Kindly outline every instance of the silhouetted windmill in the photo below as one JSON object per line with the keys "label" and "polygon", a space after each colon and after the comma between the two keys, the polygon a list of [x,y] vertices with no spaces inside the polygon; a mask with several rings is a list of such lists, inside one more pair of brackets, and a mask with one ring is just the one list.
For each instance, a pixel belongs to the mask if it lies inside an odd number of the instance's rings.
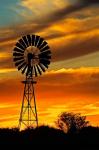
{"label": "silhouetted windmill", "polygon": [[15,66],[19,69],[17,70],[21,70],[22,74],[25,74],[26,76],[26,80],[21,82],[24,84],[24,90],[22,104],[19,121],[19,128],[21,128],[21,124],[23,124],[27,127],[31,127],[35,122],[37,127],[38,125],[38,118],[37,114],[36,101],[34,88],[34,84],[36,84],[36,80],[35,82],[34,78],[40,75],[44,72],[45,72],[49,65],[50,64],[51,54],[50,48],[45,40],[39,36],[35,35],[25,35],[27,36],[23,36],[16,44],[13,51],[13,59],[15,63]]}

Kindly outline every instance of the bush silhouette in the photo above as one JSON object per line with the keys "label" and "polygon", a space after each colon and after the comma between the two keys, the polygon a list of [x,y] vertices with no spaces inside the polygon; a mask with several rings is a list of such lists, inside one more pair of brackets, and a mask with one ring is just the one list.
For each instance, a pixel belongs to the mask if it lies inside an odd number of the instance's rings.
{"label": "bush silhouette", "polygon": [[86,116],[82,116],[78,113],[74,113],[70,112],[72,113],[64,112],[62,113],[58,116],[58,118],[56,122],[55,122],[57,127],[62,130],[66,132],[68,132],[73,133],[78,131],[82,128],[88,126],[89,122],[87,121],[86,120]]}

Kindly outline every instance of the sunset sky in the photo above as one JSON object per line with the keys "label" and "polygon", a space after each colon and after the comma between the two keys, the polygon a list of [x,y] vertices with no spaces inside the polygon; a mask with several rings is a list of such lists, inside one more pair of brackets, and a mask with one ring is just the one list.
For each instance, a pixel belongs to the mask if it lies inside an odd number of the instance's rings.
{"label": "sunset sky", "polygon": [[35,34],[39,35],[45,39],[48,43],[51,49],[52,54],[52,58],[50,66],[46,73],[36,79],[37,83],[35,89],[36,89],[37,107],[38,112],[39,124],[47,124],[53,126],[55,121],[60,113],[64,111],[69,112],[81,113],[82,115],[86,115],[91,124],[96,126],[99,125],[99,1],[97,0],[5,0],[0,2],[0,127],[12,127],[18,125],[19,113],[20,111],[23,93],[23,86],[20,82],[26,78],[18,71],[13,62],[13,50],[14,46],[17,41],[21,36],[29,34]]}

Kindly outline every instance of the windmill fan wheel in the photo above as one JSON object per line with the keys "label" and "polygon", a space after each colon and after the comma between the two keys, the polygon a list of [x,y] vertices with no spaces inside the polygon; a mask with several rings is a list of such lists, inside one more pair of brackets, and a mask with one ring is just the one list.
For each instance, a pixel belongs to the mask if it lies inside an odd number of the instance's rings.
{"label": "windmill fan wheel", "polygon": [[22,74],[24,74],[29,75],[31,72],[32,76],[35,76],[36,77],[40,75],[44,72],[45,72],[48,67],[50,63],[51,55],[50,47],[49,47],[47,42],[44,39],[37,35],[28,35],[24,36],[20,39],[19,39],[14,48],[13,53],[13,59],[15,63],[15,66],[19,69],[17,70],[21,70]]}

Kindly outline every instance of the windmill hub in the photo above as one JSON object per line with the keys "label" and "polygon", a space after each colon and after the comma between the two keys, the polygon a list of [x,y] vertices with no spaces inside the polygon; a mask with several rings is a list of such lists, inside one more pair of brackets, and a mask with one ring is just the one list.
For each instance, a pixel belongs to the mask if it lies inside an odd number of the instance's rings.
{"label": "windmill hub", "polygon": [[36,53],[40,51],[37,47],[33,46],[28,46],[30,47],[27,47],[25,51],[33,53]]}
{"label": "windmill hub", "polygon": [[35,58],[35,55],[31,53],[28,53],[28,60],[30,60],[30,61]]}

